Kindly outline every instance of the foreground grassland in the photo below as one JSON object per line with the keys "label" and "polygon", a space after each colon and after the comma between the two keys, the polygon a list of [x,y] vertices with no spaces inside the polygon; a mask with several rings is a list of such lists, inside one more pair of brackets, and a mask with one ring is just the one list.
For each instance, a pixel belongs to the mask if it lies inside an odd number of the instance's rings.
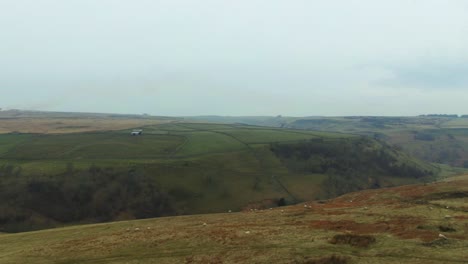
{"label": "foreground grassland", "polygon": [[263,210],[248,210],[244,212],[171,217],[77,226],[17,234],[0,234],[0,263],[10,264],[17,263],[347,263],[466,263],[468,256],[468,209],[467,205],[468,189],[468,176],[464,175],[433,184],[415,185],[351,193],[332,200],[305,203],[297,205]]}

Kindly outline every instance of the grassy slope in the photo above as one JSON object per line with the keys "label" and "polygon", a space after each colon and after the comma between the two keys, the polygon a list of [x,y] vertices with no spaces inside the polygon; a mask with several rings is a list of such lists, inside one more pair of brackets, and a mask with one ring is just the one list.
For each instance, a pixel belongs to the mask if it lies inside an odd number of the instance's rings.
{"label": "grassy slope", "polygon": [[150,158],[164,155],[168,153],[183,142],[183,137],[168,135],[147,135],[144,137],[129,137],[128,134],[118,133],[84,133],[82,134],[48,135],[40,135],[30,136],[28,141],[23,142],[9,149],[3,156],[12,159],[26,160],[49,159],[97,159],[101,158],[110,159],[131,159],[132,157],[145,158]]}
{"label": "grassy slope", "polygon": [[[5,264],[16,263],[317,263],[311,261],[335,255],[347,261],[342,263],[465,263],[468,258],[468,209],[467,205],[468,185],[468,174],[441,182],[424,185],[416,185],[352,193],[324,202],[312,202],[269,210],[173,217],[78,226],[17,234],[0,234],[0,262]],[[344,244],[330,244],[331,239],[337,234],[350,235],[370,235],[377,241],[365,248]],[[444,234],[448,239],[440,239],[438,234]]]}

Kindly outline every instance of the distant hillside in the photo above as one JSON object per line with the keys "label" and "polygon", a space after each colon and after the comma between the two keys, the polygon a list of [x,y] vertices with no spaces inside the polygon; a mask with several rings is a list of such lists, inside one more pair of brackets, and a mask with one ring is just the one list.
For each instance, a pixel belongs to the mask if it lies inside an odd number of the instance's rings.
{"label": "distant hillside", "polygon": [[280,129],[237,125],[190,123],[169,123],[143,128],[143,136],[130,136],[131,130],[60,134],[0,134],[0,231],[22,231],[63,225],[69,223],[87,223],[171,215],[236,211],[248,208],[267,208],[309,200],[327,198],[351,191],[412,183],[432,180],[441,172],[439,168],[412,158],[378,141],[364,137],[337,133]]}
{"label": "distant hillside", "polygon": [[197,117],[196,120],[215,120],[230,123],[241,122],[246,124],[319,131],[350,133],[361,135],[365,135],[384,141],[395,146],[410,155],[429,162],[437,163],[441,163],[453,166],[468,168],[468,119],[465,115],[461,117],[454,115],[423,115],[414,117],[389,117],[367,116],[331,117],[284,117],[280,116],[274,117]]}
{"label": "distant hillside", "polygon": [[106,114],[96,113],[51,112],[12,110],[0,111],[0,134],[9,133],[31,133],[54,134],[60,133],[63,134],[69,133],[105,131],[126,129],[146,125],[154,125],[179,120],[181,118],[143,115]]}
{"label": "distant hillside", "polygon": [[0,112],[0,133],[26,133],[63,134],[85,132],[112,131],[172,122],[204,122],[233,124],[320,131],[350,133],[369,136],[384,141],[395,146],[407,154],[429,162],[446,164],[451,166],[464,167],[468,169],[468,119],[465,115],[461,116],[437,114],[408,117],[349,116],[345,117],[304,117],[270,116],[209,116],[175,117],[151,116],[146,114],[136,115],[91,113],[50,112],[34,111],[9,110]]}
{"label": "distant hillside", "polygon": [[468,119],[464,118],[460,118],[452,115],[427,115],[429,116],[411,117],[363,117],[335,119],[298,119],[288,124],[287,127],[303,129],[308,129],[326,131],[351,132],[357,134],[368,135],[385,141],[397,147],[408,154],[429,162],[448,164],[448,165],[468,168]]}
{"label": "distant hillside", "polygon": [[399,263],[430,264],[465,263],[468,258],[468,205],[468,176],[464,175],[440,182],[350,193],[331,200],[324,200],[264,210],[248,210],[244,212],[171,217],[142,220],[126,221],[104,224],[84,225],[18,234],[0,234],[0,264],[29,263],[180,263],[249,263],[308,264],[312,263],[339,264],[368,263],[390,264]]}

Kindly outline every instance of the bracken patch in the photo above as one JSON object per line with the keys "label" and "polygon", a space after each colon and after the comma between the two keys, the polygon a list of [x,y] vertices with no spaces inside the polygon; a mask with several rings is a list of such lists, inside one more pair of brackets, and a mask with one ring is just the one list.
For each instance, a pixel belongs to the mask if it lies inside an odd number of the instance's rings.
{"label": "bracken patch", "polygon": [[418,225],[423,225],[423,220],[413,217],[397,217],[388,221],[381,221],[373,223],[358,223],[354,221],[347,220],[335,221],[323,220],[319,221],[315,221],[310,224],[310,227],[321,229],[345,232],[351,232],[357,234],[390,233],[403,239],[415,239],[415,238],[423,240],[424,242],[428,242],[436,238],[438,233],[432,230],[424,230],[418,229]]}

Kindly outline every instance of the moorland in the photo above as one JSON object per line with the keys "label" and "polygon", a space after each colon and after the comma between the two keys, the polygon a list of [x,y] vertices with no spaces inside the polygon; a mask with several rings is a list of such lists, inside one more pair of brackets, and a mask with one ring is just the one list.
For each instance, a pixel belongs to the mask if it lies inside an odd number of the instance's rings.
{"label": "moorland", "polygon": [[[468,257],[463,249],[467,247],[467,172],[465,166],[468,134],[464,118],[451,116],[430,116],[397,118],[377,117],[294,118],[290,117],[165,117],[137,115],[33,112],[29,111],[0,111],[0,263],[342,263],[464,263]],[[141,135],[131,135],[135,129],[144,131]]]}

